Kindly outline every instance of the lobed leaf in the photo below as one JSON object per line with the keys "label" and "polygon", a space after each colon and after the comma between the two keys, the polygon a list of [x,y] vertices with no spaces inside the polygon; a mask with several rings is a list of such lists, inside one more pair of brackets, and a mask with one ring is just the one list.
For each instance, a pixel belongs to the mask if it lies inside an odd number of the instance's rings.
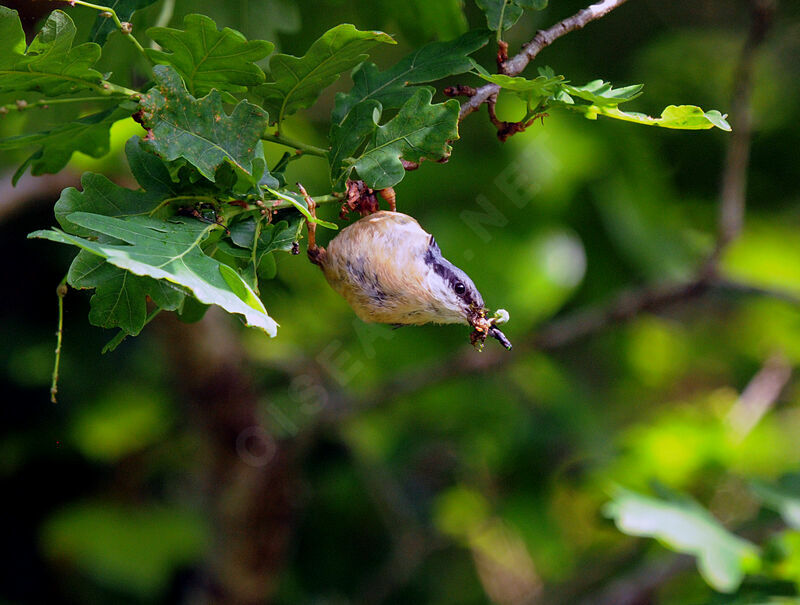
{"label": "lobed leaf", "polygon": [[353,72],[354,87],[347,93],[337,93],[332,118],[333,124],[342,125],[352,111],[359,103],[370,100],[379,102],[383,109],[398,109],[417,91],[409,85],[430,82],[469,71],[472,65],[469,55],[487,44],[489,35],[485,30],[473,30],[452,41],[430,43],[411,53],[386,71],[380,72],[374,63],[364,63]]}
{"label": "lobed leaf", "polygon": [[76,31],[75,25],[68,15],[58,9],[50,13],[42,29],[26,49],[25,36],[17,12],[0,5],[0,92],[13,92],[36,91],[48,96],[59,96],[87,89],[106,94],[102,84],[102,75],[92,67],[100,57],[101,49],[96,43],[86,43],[72,47]]}
{"label": "lobed leaf", "polygon": [[395,43],[392,37],[380,31],[360,31],[350,24],[342,24],[329,30],[315,41],[303,57],[281,54],[273,55],[270,61],[270,75],[273,81],[259,86],[255,91],[264,98],[263,104],[276,122],[281,123],[284,118],[300,109],[312,106],[322,90],[330,85],[345,71],[353,67],[367,58],[366,51],[378,43]]}
{"label": "lobed leaf", "polygon": [[34,232],[28,236],[74,245],[102,257],[115,266],[138,275],[165,280],[190,291],[201,303],[219,305],[228,312],[241,315],[246,325],[260,328],[271,336],[275,336],[278,324],[268,315],[264,306],[252,290],[233,269],[206,255],[200,246],[218,225],[205,224],[191,219],[177,218],[167,221],[138,216],[123,219],[81,212],[68,215],[69,222],[87,230],[98,233],[123,243],[107,243],[77,237],[56,229]]}
{"label": "lobed leaf", "polygon": [[448,158],[451,150],[449,142],[458,138],[458,123],[459,103],[452,99],[440,104],[431,104],[432,92],[425,88],[419,88],[415,93],[401,108],[397,115],[390,121],[374,130],[372,137],[363,153],[356,159],[353,165],[362,179],[372,188],[381,189],[393,186],[402,180],[405,171],[401,159],[413,162],[429,159],[444,161]]}
{"label": "lobed leaf", "polygon": [[696,557],[699,571],[708,584],[720,592],[730,593],[738,588],[747,573],[755,571],[759,564],[759,552],[757,547],[748,541],[730,533],[706,510],[687,498],[676,500],[661,500],[652,498],[621,488],[616,488],[612,494],[613,500],[604,507],[604,514],[613,519],[620,530],[629,535],[656,538],[666,546],[678,552],[691,554]]}
{"label": "lobed leaf", "polygon": [[562,88],[572,96],[586,100],[593,104],[601,106],[615,106],[640,96],[644,85],[640,84],[614,89],[611,84],[599,79],[590,82],[583,86],[579,87],[569,85],[565,83]]}
{"label": "lobed leaf", "polygon": [[119,328],[129,335],[137,335],[145,325],[147,314],[146,298],[148,295],[159,308],[167,310],[177,310],[184,300],[184,294],[166,281],[139,276],[110,264],[103,258],[82,249],[71,264],[67,279],[71,286],[78,289],[95,289],[90,304],[89,320],[93,325],[105,328]]}
{"label": "lobed leaf", "polygon": [[147,54],[155,63],[170,65],[181,75],[190,94],[197,97],[207,94],[214,88],[227,93],[244,93],[248,87],[262,84],[265,79],[264,71],[254,63],[268,55],[274,50],[274,44],[263,40],[248,41],[240,32],[226,27],[220,31],[214,21],[205,15],[192,14],[184,16],[184,30],[164,27],[154,27],[147,30],[147,34],[165,50],[146,49]]}
{"label": "lobed leaf", "polygon": [[381,104],[375,100],[369,99],[359,103],[350,111],[342,124],[332,123],[329,139],[331,148],[328,155],[331,181],[334,190],[344,191],[351,168],[344,163],[347,158],[356,155],[357,151],[373,133],[377,127],[381,116]]}
{"label": "lobed leaf", "polygon": [[[121,22],[129,22],[136,11],[142,9],[155,3],[157,0],[107,0],[104,5],[114,10]],[[106,42],[109,35],[117,30],[116,26],[112,19],[98,15],[92,28],[89,39],[94,42],[102,46]]]}
{"label": "lobed leaf", "polygon": [[156,84],[140,101],[140,121],[149,132],[145,141],[147,148],[167,160],[183,158],[195,166],[204,177],[213,182],[218,168],[227,163],[255,184],[261,179],[265,169],[260,137],[268,123],[267,114],[259,107],[243,101],[237,104],[230,116],[225,113],[220,92],[214,90],[205,97],[198,99],[188,93],[179,75],[171,66],[158,65],[153,68]]}
{"label": "lobed leaf", "polygon": [[656,118],[641,113],[623,112],[615,107],[589,106],[577,106],[573,106],[582,111],[588,119],[596,119],[599,115],[639,124],[673,129],[694,130],[710,129],[716,127],[722,130],[731,131],[731,127],[725,116],[715,109],[705,112],[697,106],[685,105],[678,106],[672,105],[665,108],[660,117]]}

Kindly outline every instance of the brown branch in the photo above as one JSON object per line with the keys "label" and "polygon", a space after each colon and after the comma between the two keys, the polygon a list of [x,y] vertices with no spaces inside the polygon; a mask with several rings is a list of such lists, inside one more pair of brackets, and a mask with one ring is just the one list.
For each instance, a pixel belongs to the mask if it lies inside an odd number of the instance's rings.
{"label": "brown branch", "polygon": [[[528,64],[532,60],[546,47],[565,34],[582,28],[590,22],[600,18],[621,5],[628,0],[602,0],[580,11],[574,15],[565,19],[546,30],[540,30],[532,40],[524,45],[521,52],[500,66],[501,73],[514,76],[522,72]],[[468,101],[461,106],[459,120],[463,120],[466,116],[480,108],[480,106],[500,91],[500,86],[491,83],[478,88]]]}
{"label": "brown branch", "polygon": [[395,399],[415,393],[442,382],[463,376],[500,370],[530,351],[553,351],[572,344],[609,328],[629,321],[646,312],[657,313],[680,304],[691,302],[711,293],[763,296],[783,300],[800,307],[800,298],[789,292],[758,287],[722,279],[714,274],[708,273],[682,283],[651,286],[622,293],[609,303],[575,312],[549,322],[516,343],[512,354],[494,348],[477,355],[470,346],[442,363],[398,375],[364,397],[355,399],[336,389],[330,389],[331,395],[329,405],[319,420],[327,423],[340,421],[362,410],[379,407]]}
{"label": "brown branch", "polygon": [[742,392],[739,398],[727,415],[727,421],[737,435],[739,439],[743,439],[756,425],[775,403],[791,378],[792,368],[787,359],[781,353],[776,353],[769,358],[759,372],[755,375]]}
{"label": "brown branch", "polygon": [[777,0],[751,0],[751,24],[749,34],[742,49],[735,77],[735,87],[731,108],[732,133],[728,148],[722,180],[720,197],[718,248],[717,257],[722,249],[739,235],[744,221],[747,178],[752,130],[752,119],[750,103],[756,52],[764,40],[771,24],[777,4]]}

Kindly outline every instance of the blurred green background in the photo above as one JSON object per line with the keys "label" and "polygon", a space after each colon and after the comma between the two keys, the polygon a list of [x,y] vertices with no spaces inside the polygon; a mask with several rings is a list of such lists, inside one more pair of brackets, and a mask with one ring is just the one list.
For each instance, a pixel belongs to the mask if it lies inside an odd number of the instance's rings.
{"label": "blurred green background", "polygon": [[[453,326],[399,329],[362,324],[303,255],[280,257],[277,278],[261,288],[268,311],[282,326],[274,341],[213,310],[197,325],[161,317],[111,355],[99,352],[111,335],[87,324],[88,293],[69,292],[66,308],[59,404],[48,402],[56,319],[56,288],[74,252],[24,236],[54,223],[52,208],[60,190],[91,169],[130,186],[121,146],[139,127],[116,125],[112,154],[100,160],[75,156],[63,174],[9,183],[25,153],[0,155],[0,247],[4,261],[0,322],[2,541],[0,603],[710,603],[716,597],[693,568],[658,544],[624,536],[600,513],[614,484],[645,492],[653,482],[694,496],[730,529],[748,528],[756,544],[765,536],[748,481],[775,479],[800,465],[800,384],[790,371],[800,363],[800,309],[788,300],[741,291],[715,290],[612,323],[559,346],[531,347],[541,327],[586,308],[611,304],[622,291],[691,279],[715,245],[722,167],[731,134],[716,130],[685,133],[555,113],[501,145],[483,110],[464,121],[449,164],[426,163],[397,186],[398,205],[434,234],[445,255],[473,278],[489,306],[510,311],[506,333],[518,349],[508,355],[491,341],[482,354],[467,349],[467,329]],[[544,50],[537,59],[580,84],[598,77],[623,85],[644,82],[646,93],[629,108],[655,114],[672,102],[730,111],[735,66],[750,23],[746,1],[637,0]],[[721,259],[726,275],[751,285],[800,295],[800,61],[800,5],[785,1],[757,58],[752,102],[754,125],[745,228]],[[450,38],[485,21],[471,0],[461,21],[434,1],[280,0],[178,1],[171,24],[176,26],[188,12],[201,12],[253,39],[273,39],[282,51],[301,55],[322,32],[342,22],[395,34],[400,44],[377,51],[371,59],[384,69],[422,42]],[[736,420],[742,391],[760,371],[773,368],[790,375],[763,415],[743,430]],[[323,146],[333,94],[350,86],[345,76],[310,110],[290,119],[286,133]],[[512,52],[537,31],[581,9],[586,1],[564,0],[525,16],[507,35]],[[115,33],[108,42],[101,69],[138,84],[143,72],[129,46]],[[287,181],[301,180],[312,193],[328,192],[325,161],[311,158],[292,164]],[[2,137],[43,128],[42,113],[22,112],[0,118]],[[783,581],[800,583],[800,534],[785,534]],[[68,7],[85,40],[96,13]],[[135,15],[136,32],[155,22],[161,1]],[[499,104],[500,118],[513,119],[521,110],[510,101]],[[475,56],[491,69],[494,50],[488,46]],[[277,161],[283,149],[266,143],[267,160]],[[478,85],[469,74],[449,82]],[[323,208],[324,218],[336,220],[337,208]]]}

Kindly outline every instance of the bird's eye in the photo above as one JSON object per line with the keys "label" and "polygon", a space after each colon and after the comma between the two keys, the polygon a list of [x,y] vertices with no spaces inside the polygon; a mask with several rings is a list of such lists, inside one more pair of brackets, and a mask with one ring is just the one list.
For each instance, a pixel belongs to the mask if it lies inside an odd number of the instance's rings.
{"label": "bird's eye", "polygon": [[461,282],[457,282],[454,286],[454,290],[457,295],[463,295],[466,291],[466,286]]}

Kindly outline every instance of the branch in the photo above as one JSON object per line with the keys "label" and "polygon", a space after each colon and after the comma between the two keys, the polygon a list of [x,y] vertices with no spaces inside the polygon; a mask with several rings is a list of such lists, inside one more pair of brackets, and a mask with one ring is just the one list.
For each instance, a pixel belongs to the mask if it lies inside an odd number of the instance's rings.
{"label": "branch", "polygon": [[752,130],[752,118],[750,104],[755,59],[757,50],[765,38],[771,24],[776,7],[776,0],[751,0],[751,24],[748,37],[742,49],[735,76],[735,88],[731,108],[731,123],[733,128],[726,158],[721,187],[720,198],[718,248],[716,254],[739,235],[744,221],[747,178]]}
{"label": "branch", "polygon": [[[628,0],[602,0],[580,11],[574,15],[565,19],[546,30],[540,30],[532,40],[524,45],[521,52],[500,66],[502,73],[513,76],[522,72],[528,64],[532,60],[546,47],[565,34],[582,28],[590,22],[602,17],[627,1]],[[463,120],[466,116],[480,108],[480,106],[501,90],[497,84],[486,84],[476,90],[469,100],[460,107],[459,120]]]}
{"label": "branch", "polygon": [[771,356],[742,392],[739,398],[729,412],[726,420],[741,441],[746,436],[777,401],[781,393],[791,378],[792,368],[787,359],[779,353]]}
{"label": "branch", "polygon": [[[417,392],[436,384],[462,376],[499,370],[530,351],[550,351],[562,348],[614,326],[630,321],[645,312],[656,313],[677,305],[693,301],[711,293],[726,293],[765,296],[780,299],[800,307],[800,298],[789,292],[762,288],[722,279],[711,272],[682,283],[648,286],[623,293],[607,304],[578,311],[547,323],[517,343],[512,354],[498,350],[487,351],[477,356],[471,346],[441,364],[428,366],[422,369],[398,375],[362,398],[352,399],[342,392],[330,398],[331,404],[321,420],[325,422],[337,422],[363,410],[379,407],[397,398]],[[337,390],[331,389],[333,395]]]}

